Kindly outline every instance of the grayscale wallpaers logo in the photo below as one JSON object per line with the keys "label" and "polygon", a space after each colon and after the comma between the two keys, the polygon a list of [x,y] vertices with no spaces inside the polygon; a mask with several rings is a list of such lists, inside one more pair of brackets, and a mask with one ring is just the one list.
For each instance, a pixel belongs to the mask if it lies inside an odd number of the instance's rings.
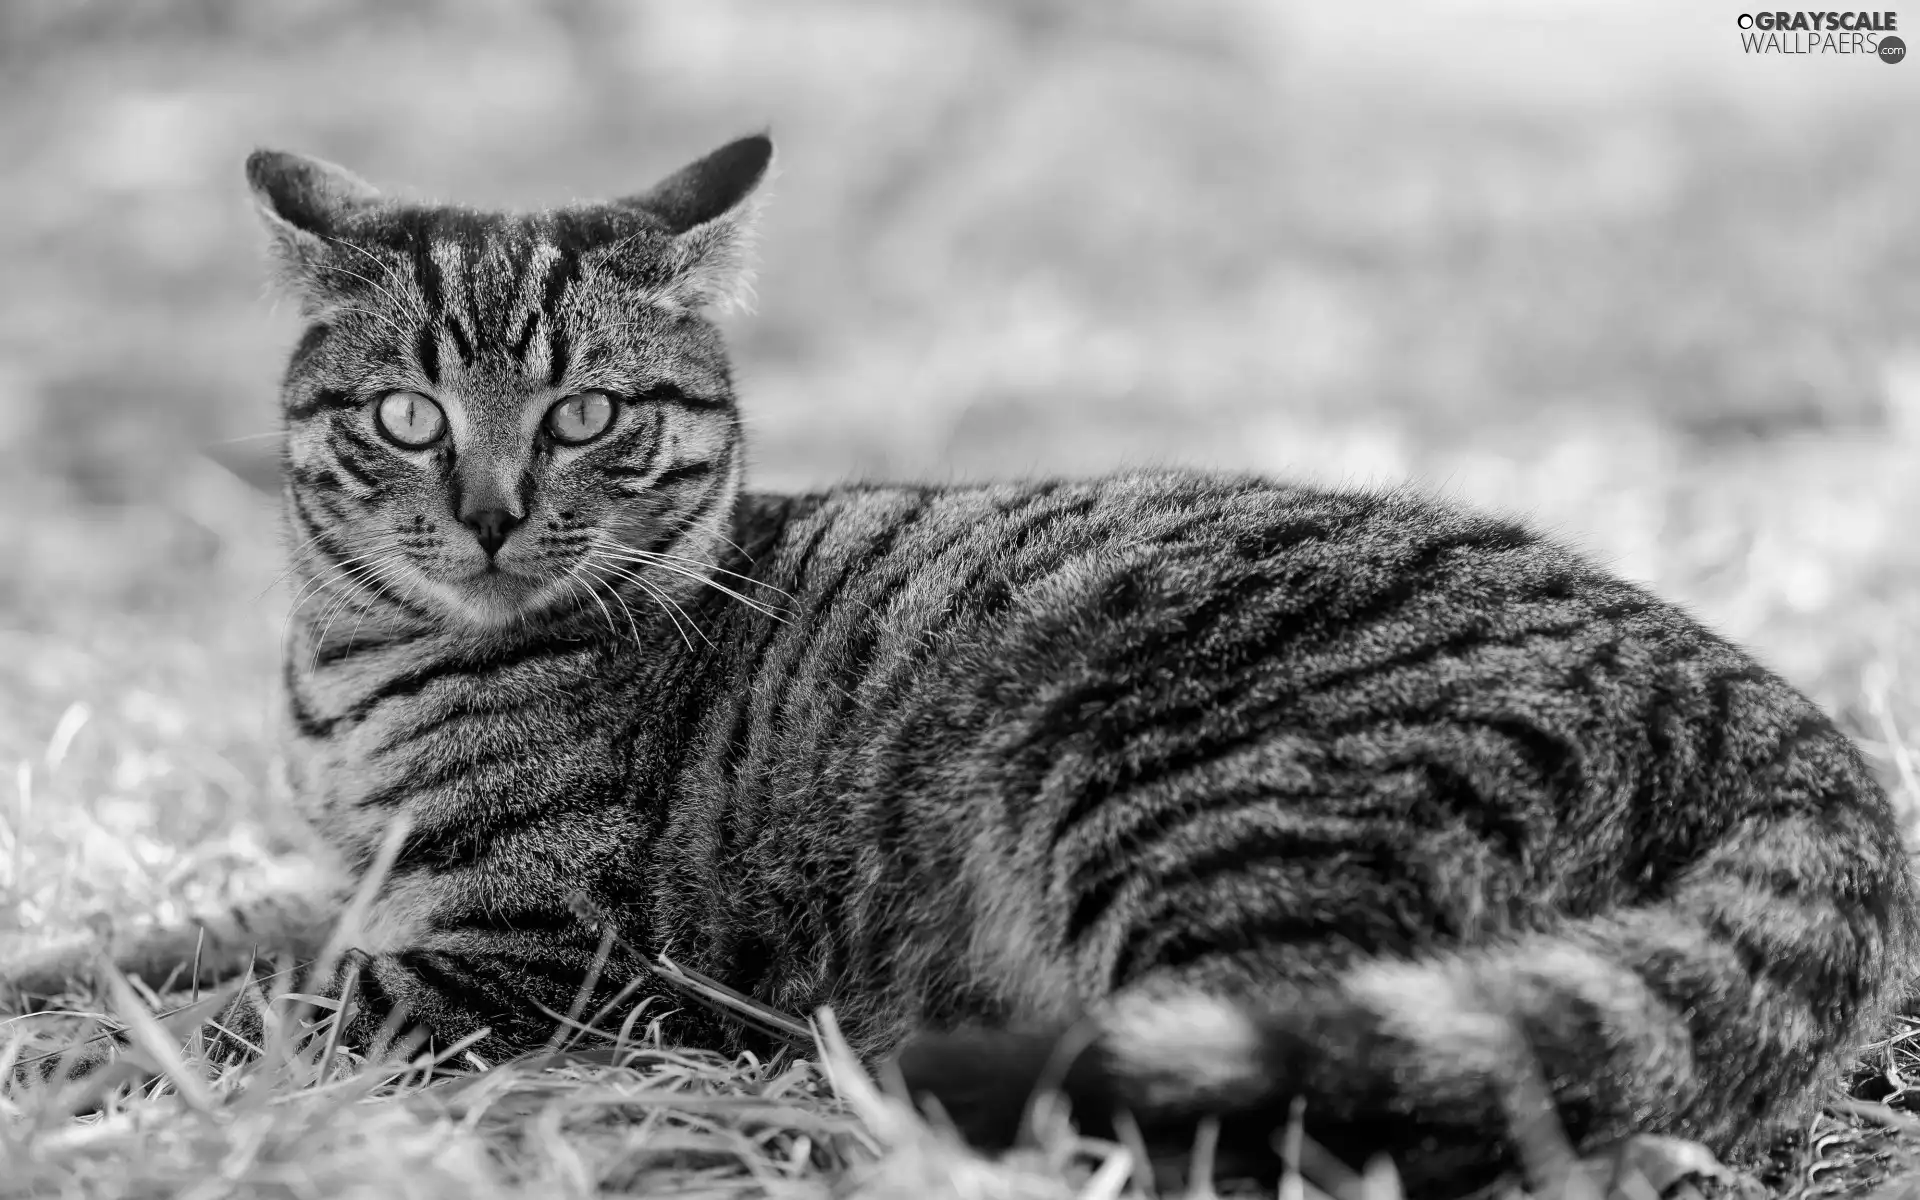
{"label": "grayscale wallpaers logo", "polygon": [[1897,13],[1893,11],[1871,12],[1776,12],[1743,13],[1736,18],[1745,54],[1814,55],[1853,55],[1876,58],[1885,63],[1899,63],[1905,58],[1905,42],[1897,35]]}

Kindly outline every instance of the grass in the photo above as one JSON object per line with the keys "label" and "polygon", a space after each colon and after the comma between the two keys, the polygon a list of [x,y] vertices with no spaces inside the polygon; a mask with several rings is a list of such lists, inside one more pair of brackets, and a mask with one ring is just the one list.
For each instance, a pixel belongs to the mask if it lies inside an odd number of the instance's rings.
{"label": "grass", "polygon": [[[127,1042],[114,1065],[70,1082],[19,1083],[0,1095],[0,1197],[53,1195],[550,1196],[646,1195],[877,1198],[903,1195],[1108,1200],[1152,1190],[1150,1166],[1124,1147],[1079,1138],[1059,1120],[1043,1125],[1034,1146],[990,1164],[875,1085],[841,1041],[828,1011],[801,1027],[810,1057],[782,1051],[770,1061],[719,1056],[662,1043],[657,1013],[635,1009],[613,1035],[595,1034],[579,1012],[559,1017],[551,1049],[507,1064],[485,1064],[461,1043],[426,1053],[414,1038],[371,1058],[340,1047],[335,1029],[339,1006],[295,991],[287,969],[265,975],[266,1040],[243,1064],[209,1059],[203,1035],[233,989],[173,1006],[141,982],[102,965],[94,992],[71,995],[28,1028],[18,1017],[0,1055],[0,1073],[97,1041],[96,1026],[118,1030]],[[795,1023],[668,966],[684,986],[774,1025]],[[350,905],[337,943],[352,943]],[[1367,1198],[1397,1195],[1389,1184],[1364,1192]]]}
{"label": "grass", "polygon": [[[771,122],[783,155],[768,214],[758,316],[731,324],[760,485],[791,488],[859,474],[933,479],[1179,461],[1340,481],[1398,480],[1533,518],[1750,644],[1857,735],[1911,815],[1920,795],[1906,747],[1920,717],[1920,262],[1920,126],[1887,118],[1911,107],[1912,68],[1742,59],[1726,5],[1559,4],[1550,23],[1512,6],[1380,0],[1355,19],[1243,0],[1164,6],[972,0],[904,8],[844,0],[721,3],[25,0],[0,7],[0,463],[0,892],[0,962],[40,945],[87,947],[313,883],[322,870],[278,780],[273,745],[276,647],[286,607],[273,512],[197,449],[272,428],[272,385],[295,322],[260,300],[260,266],[238,164],[255,143],[306,149],[434,194],[525,205],[635,188],[727,136]],[[14,1098],[0,1118],[0,1195],[578,1195],[582,1194],[1107,1196],[1138,1184],[1114,1150],[1061,1136],[1012,1164],[981,1163],[838,1067],[723,1062],[660,1046],[638,1029],[614,1058],[454,1079],[286,1054],[245,1070],[184,1058],[163,1083],[77,1121]],[[1796,1197],[1848,1196],[1911,1171],[1919,1140],[1906,1104],[1920,1038],[1904,1023],[1783,1149],[1769,1181]],[[0,1044],[16,1055],[191,998],[141,992],[83,984],[57,1014],[0,1023]]]}
{"label": "grass", "polygon": [[[579,1012],[558,1018],[554,1046],[520,1061],[489,1065],[458,1044],[425,1053],[415,1038],[371,1058],[341,1047],[333,1026],[338,1007],[296,991],[291,971],[263,972],[267,1038],[243,1064],[208,1058],[203,1034],[230,994],[165,997],[103,964],[93,982],[34,1019],[16,1018],[0,1052],[0,1073],[97,1039],[97,1028],[118,1029],[128,1044],[113,1067],[67,1083],[17,1084],[0,1094],[0,1196],[573,1197],[664,1194],[718,1198],[791,1197],[1101,1200],[1156,1197],[1168,1174],[1137,1145],[1080,1138],[1045,1105],[1035,1109],[1031,1144],[994,1162],[981,1158],[864,1072],[839,1037],[830,1012],[817,1013],[802,1051],[733,1059],[663,1043],[656,1011],[636,1010],[613,1035],[595,1034]],[[1920,1021],[1910,1020],[1862,1053],[1846,1095],[1837,1086],[1798,1144],[1782,1142],[1771,1165],[1742,1164],[1794,1198],[1853,1196],[1895,1179],[1914,1167],[1920,1119],[1897,1106],[1920,1066]],[[1738,1181],[1698,1146],[1652,1137],[1575,1168],[1553,1131],[1536,1125],[1526,1140],[1531,1175],[1558,1183],[1527,1194],[1560,1198],[1667,1195],[1694,1182]],[[1279,1187],[1285,1200],[1397,1200],[1401,1191],[1384,1159],[1357,1175],[1315,1152],[1296,1126],[1284,1133],[1290,1161],[1307,1163],[1309,1177],[1289,1173]],[[1204,1128],[1181,1172],[1187,1196],[1211,1195],[1211,1152]],[[739,999],[755,1020],[792,1023]],[[1500,1196],[1522,1200],[1517,1184]]]}

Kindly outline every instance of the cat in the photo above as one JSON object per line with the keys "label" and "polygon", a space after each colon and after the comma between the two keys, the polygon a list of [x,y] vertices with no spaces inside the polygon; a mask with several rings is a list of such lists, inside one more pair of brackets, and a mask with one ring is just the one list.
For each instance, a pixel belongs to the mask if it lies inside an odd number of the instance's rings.
{"label": "cat", "polygon": [[[358,982],[350,1041],[390,1035],[396,1011],[491,1062],[546,1044],[558,1014],[629,1005],[660,990],[647,965],[661,954],[788,1014],[830,1004],[849,1043],[984,1148],[1010,1144],[1036,1087],[1055,1087],[1090,1131],[1131,1123],[1152,1146],[1180,1148],[1212,1116],[1223,1148],[1258,1170],[1299,1099],[1307,1135],[1350,1162],[1388,1150],[1413,1195],[1461,1190],[1512,1168],[1530,1085],[1576,1148],[1657,1131],[1731,1151],[1806,1100],[1887,1008],[1916,963],[1916,902],[1891,805],[1853,746],[1808,699],[1686,614],[1518,524],[1396,490],[1341,491],[1175,471],[968,486],[852,485],[792,496],[749,492],[727,353],[709,315],[741,298],[768,137],[735,140],[633,198],[522,215],[390,200],[341,167],[285,152],[255,151],[246,169],[282,277],[306,320],[284,377],[284,509],[299,596],[284,667],[290,774],[306,818],[356,872],[386,871],[335,987]],[[726,1050],[757,1044],[746,1025],[685,1005],[668,1034]]]}

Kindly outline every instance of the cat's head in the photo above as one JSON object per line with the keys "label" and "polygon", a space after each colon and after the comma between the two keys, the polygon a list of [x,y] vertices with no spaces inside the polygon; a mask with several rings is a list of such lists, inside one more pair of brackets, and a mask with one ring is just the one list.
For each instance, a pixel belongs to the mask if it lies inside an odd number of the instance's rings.
{"label": "cat's head", "polygon": [[255,151],[246,169],[282,278],[309,323],[289,363],[281,397],[286,430],[283,475],[297,562],[310,574],[451,624],[487,628],[592,606],[634,587],[680,593],[690,574],[703,574],[725,536],[739,485],[740,440],[726,353],[706,313],[743,295],[753,192],[769,169],[772,142],[759,135],[732,142],[634,197],[537,213],[498,213],[390,200],[341,167],[286,152]]}

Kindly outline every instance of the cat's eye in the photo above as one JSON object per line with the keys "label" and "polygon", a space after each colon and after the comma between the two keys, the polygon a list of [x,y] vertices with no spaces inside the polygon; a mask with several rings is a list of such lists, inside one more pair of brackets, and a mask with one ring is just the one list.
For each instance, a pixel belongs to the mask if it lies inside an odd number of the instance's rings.
{"label": "cat's eye", "polygon": [[376,423],[386,436],[400,446],[411,449],[425,448],[440,439],[446,428],[445,415],[437,403],[420,393],[408,391],[389,392],[379,401],[375,413]]}
{"label": "cat's eye", "polygon": [[603,391],[586,391],[565,398],[554,404],[547,414],[546,423],[549,432],[558,441],[568,444],[580,444],[596,438],[611,425],[614,410],[612,398]]}

